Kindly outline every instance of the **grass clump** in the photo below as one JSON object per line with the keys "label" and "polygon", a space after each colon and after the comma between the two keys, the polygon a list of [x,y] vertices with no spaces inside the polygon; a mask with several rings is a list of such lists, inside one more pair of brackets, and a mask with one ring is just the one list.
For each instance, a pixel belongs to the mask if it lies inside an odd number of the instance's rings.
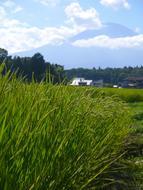
{"label": "grass clump", "polygon": [[79,89],[62,86],[54,86],[50,84],[40,84],[34,83],[26,84],[12,77],[9,81],[9,76],[0,77],[0,167],[0,189],[9,190],[13,187],[16,190],[60,190],[101,189],[106,185],[107,188],[111,181],[107,179],[113,170],[112,166],[121,156],[122,152],[121,150],[125,139],[129,132],[130,116],[127,109],[122,102],[114,98],[98,96],[92,99],[92,94],[88,93],[88,89],[84,91]]}

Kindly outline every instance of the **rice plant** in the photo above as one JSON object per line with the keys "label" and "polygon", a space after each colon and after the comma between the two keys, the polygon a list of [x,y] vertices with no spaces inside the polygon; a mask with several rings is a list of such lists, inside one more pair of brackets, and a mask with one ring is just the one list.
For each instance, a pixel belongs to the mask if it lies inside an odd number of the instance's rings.
{"label": "rice plant", "polygon": [[[112,190],[111,179],[108,180],[115,164],[123,155],[122,149],[125,139],[129,132],[130,118],[130,114],[127,108],[119,99],[110,97],[103,97],[98,93],[94,99],[92,93],[89,89],[81,90],[80,89],[66,86],[41,83],[40,84],[33,82],[29,84],[24,83],[19,79],[18,81],[14,76],[10,77],[9,73],[5,76],[0,75],[0,189],[5,190],[15,189],[16,190],[64,190],[101,189],[109,185]],[[116,180],[112,179],[112,183],[115,184]]]}

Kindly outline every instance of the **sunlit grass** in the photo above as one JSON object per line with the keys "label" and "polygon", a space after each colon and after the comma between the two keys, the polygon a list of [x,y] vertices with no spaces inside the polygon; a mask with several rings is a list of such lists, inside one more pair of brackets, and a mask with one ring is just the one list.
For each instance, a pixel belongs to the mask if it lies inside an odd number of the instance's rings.
{"label": "sunlit grass", "polygon": [[108,183],[112,190],[111,181],[114,185],[117,181],[111,178],[114,164],[120,159],[123,153],[122,150],[126,136],[128,135],[130,122],[130,115],[127,108],[119,99],[110,97],[102,97],[100,94],[93,98],[93,93],[89,89],[85,90],[81,90],[64,86],[54,86],[51,84],[38,84],[33,82],[29,84],[24,83],[13,76],[11,79],[8,74],[0,79],[0,167],[0,189],[5,190],[13,189],[18,190],[60,190],[101,189],[105,187],[108,189]]}
{"label": "sunlit grass", "polygon": [[106,88],[103,90],[102,88],[102,90],[106,95],[110,96],[115,95],[120,97],[120,98],[126,102],[130,103],[137,102],[143,102],[143,89],[132,89],[120,88],[122,89],[116,88],[118,89],[114,88]]}

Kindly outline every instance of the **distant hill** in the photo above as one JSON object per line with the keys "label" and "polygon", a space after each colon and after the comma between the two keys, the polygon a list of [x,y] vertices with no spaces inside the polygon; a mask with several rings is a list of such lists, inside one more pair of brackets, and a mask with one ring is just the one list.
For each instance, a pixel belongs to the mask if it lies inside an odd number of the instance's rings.
{"label": "distant hill", "polygon": [[132,36],[136,35],[136,33],[130,29],[120,24],[112,23],[106,23],[108,24],[104,24],[104,25],[101,29],[95,30],[96,29],[88,30],[84,31],[72,38],[72,41],[83,39],[93,38],[94,37],[100,35],[106,35],[113,38],[120,37]]}
{"label": "distant hill", "polygon": [[34,53],[39,52],[44,55],[45,59],[49,60],[50,62],[57,63],[64,66],[66,69],[73,68],[83,67],[86,68],[99,67],[99,66],[103,68],[108,67],[115,67],[132,66],[141,65],[143,62],[143,50],[137,48],[131,49],[124,48],[120,49],[112,49],[96,47],[89,48],[77,47],[73,46],[72,43],[77,40],[83,39],[87,39],[100,35],[106,35],[113,38],[118,37],[133,36],[137,34],[133,31],[122,25],[114,23],[106,23],[105,26],[98,30],[88,30],[77,35],[65,42],[61,45],[54,46],[52,45],[47,45],[28,51],[16,53],[13,55],[28,56],[32,56]]}

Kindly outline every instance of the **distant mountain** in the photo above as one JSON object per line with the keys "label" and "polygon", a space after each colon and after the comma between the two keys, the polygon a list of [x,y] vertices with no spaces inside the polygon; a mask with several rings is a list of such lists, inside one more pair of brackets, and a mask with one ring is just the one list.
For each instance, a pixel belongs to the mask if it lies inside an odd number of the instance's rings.
{"label": "distant mountain", "polygon": [[102,28],[98,30],[88,30],[77,35],[68,40],[69,41],[57,46],[50,45],[46,45],[39,48],[34,49],[30,51],[21,52],[19,53],[15,53],[15,55],[26,56],[32,56],[34,53],[39,52],[44,55],[45,59],[51,62],[56,63],[63,65],[66,69],[71,68],[85,67],[86,68],[99,67],[99,66],[103,68],[108,67],[113,67],[134,66],[143,64],[143,50],[139,49],[129,49],[125,48],[121,49],[114,49],[116,50],[105,48],[96,47],[86,48],[76,47],[72,45],[72,41],[73,42],[77,40],[86,39],[92,38],[99,35],[106,35],[113,38],[118,37],[133,36],[137,34],[133,31],[122,25],[113,23],[108,23]]}
{"label": "distant mountain", "polygon": [[81,39],[85,39],[92,38],[99,35],[106,35],[113,38],[121,37],[132,36],[136,35],[138,33],[136,33],[130,29],[120,24],[112,23],[107,23],[103,25],[103,27],[97,30],[98,29],[94,30],[96,29],[89,30],[82,32],[74,37],[73,36],[72,41],[80,40]]}

